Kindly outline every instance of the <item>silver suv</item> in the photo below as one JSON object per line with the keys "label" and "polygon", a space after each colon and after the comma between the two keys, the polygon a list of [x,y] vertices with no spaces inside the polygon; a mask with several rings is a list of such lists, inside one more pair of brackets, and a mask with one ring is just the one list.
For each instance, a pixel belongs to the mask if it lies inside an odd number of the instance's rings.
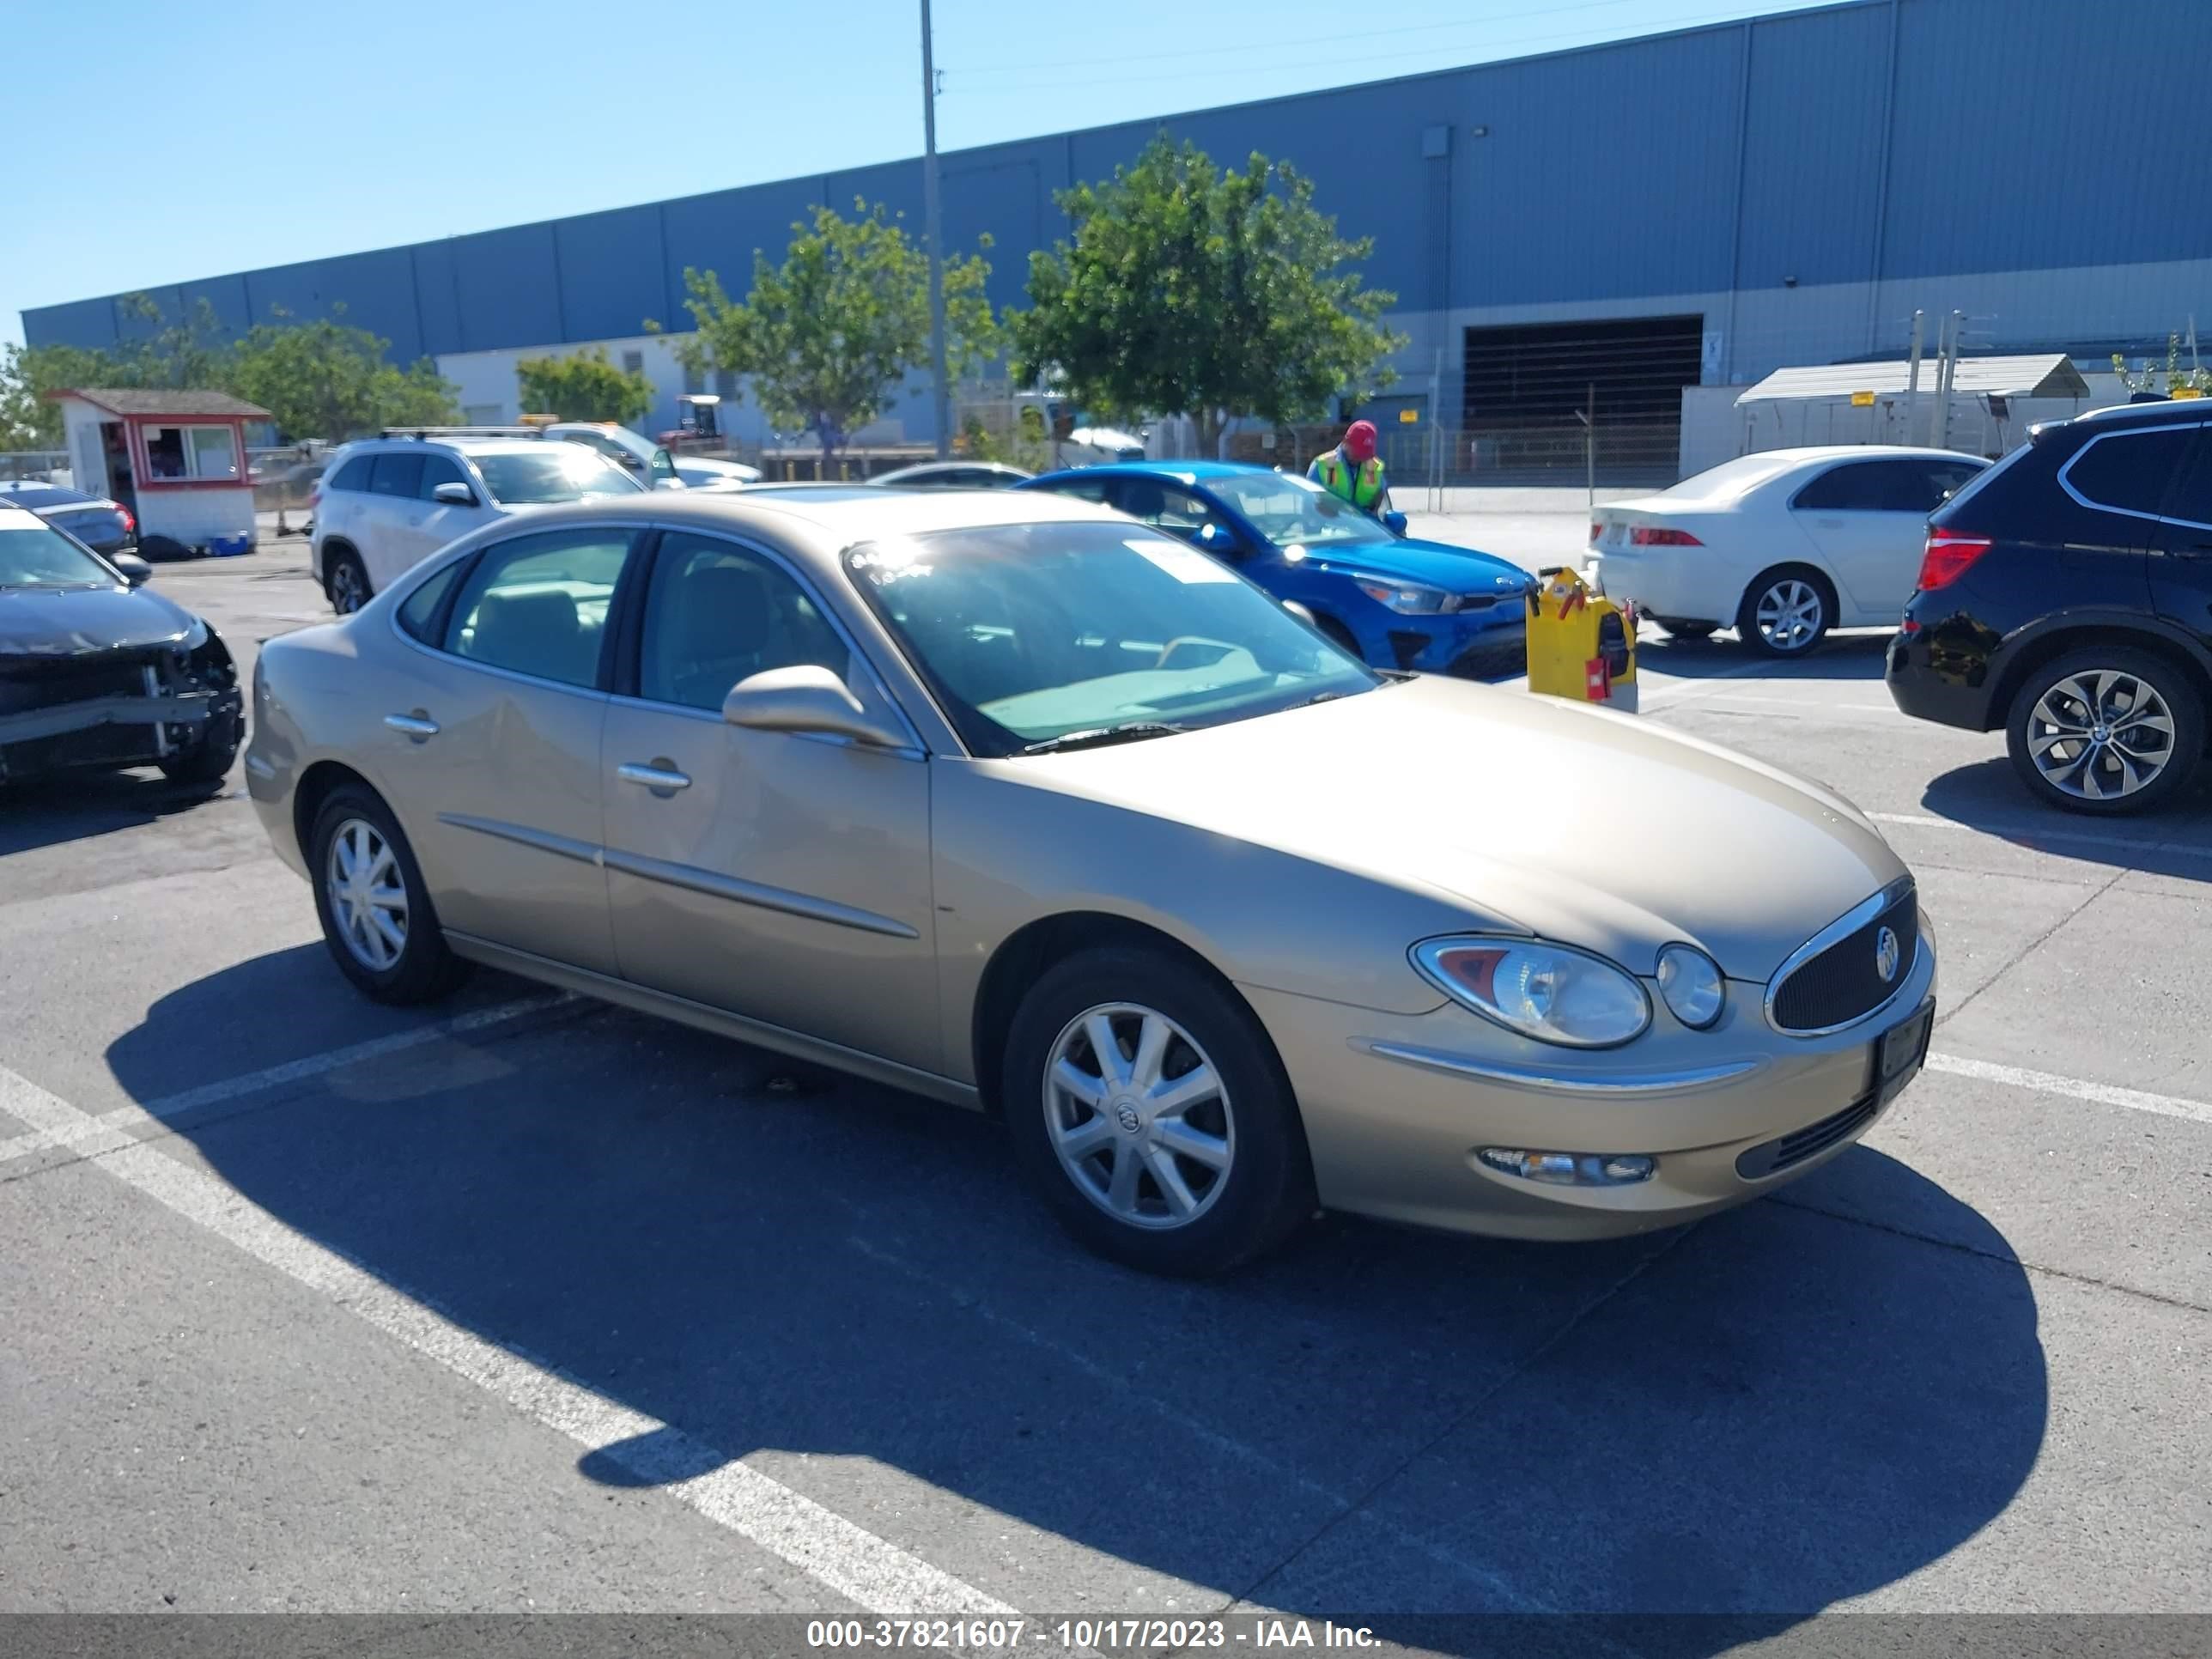
{"label": "silver suv", "polygon": [[314,500],[311,562],[313,574],[338,614],[351,613],[422,560],[458,538],[499,518],[538,507],[605,495],[640,493],[643,487],[627,472],[585,445],[527,437],[392,436],[347,444],[332,455]]}

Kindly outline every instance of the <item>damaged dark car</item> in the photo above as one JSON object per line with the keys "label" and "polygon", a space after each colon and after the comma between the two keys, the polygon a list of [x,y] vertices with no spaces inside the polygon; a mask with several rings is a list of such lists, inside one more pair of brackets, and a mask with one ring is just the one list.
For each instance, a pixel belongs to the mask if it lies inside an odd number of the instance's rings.
{"label": "damaged dark car", "polygon": [[227,775],[242,739],[243,714],[236,665],[221,639],[203,620],[143,586],[151,568],[130,555],[105,558],[30,512],[0,504],[0,784],[70,769],[157,766],[175,782],[215,784]]}

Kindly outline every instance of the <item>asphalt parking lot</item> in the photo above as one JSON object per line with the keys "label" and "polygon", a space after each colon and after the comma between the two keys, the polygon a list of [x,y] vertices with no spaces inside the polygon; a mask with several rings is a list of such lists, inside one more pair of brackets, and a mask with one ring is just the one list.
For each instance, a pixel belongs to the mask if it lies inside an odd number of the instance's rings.
{"label": "asphalt parking lot", "polygon": [[[142,773],[15,790],[0,814],[0,1611],[1019,1611],[1032,1615],[1192,1615],[1237,1607],[1358,1620],[1388,1638],[1425,1641],[1419,1614],[1567,1611],[1739,1613],[1776,1633],[1855,1613],[2212,1611],[2212,799],[2115,827],[2042,813],[2014,785],[2000,740],[1906,721],[1881,688],[1880,638],[1844,635],[1802,664],[1755,665],[1728,641],[1646,647],[1644,714],[1830,782],[1872,812],[1918,876],[1943,957],[1931,1067],[1860,1147],[1778,1196],[1686,1229],[1602,1246],[1502,1245],[1328,1218],[1263,1266],[1221,1284],[1150,1282],[1079,1254],[1023,1191],[1000,1133],[983,1121],[628,1013],[483,974],[448,1007],[390,1011],[354,995],[324,954],[307,888],[273,856],[237,782],[211,799]],[[157,568],[156,585],[213,620],[236,649],[326,614],[296,539],[245,559]],[[1623,837],[1668,834],[1665,801],[1621,799]]]}

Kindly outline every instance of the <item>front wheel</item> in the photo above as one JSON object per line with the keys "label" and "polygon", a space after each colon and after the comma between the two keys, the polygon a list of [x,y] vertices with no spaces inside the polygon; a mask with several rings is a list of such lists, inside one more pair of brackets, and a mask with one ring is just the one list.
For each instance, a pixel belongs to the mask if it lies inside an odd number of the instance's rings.
{"label": "front wheel", "polygon": [[244,716],[234,696],[226,705],[212,712],[197,744],[183,754],[158,762],[161,772],[173,782],[198,786],[212,785],[222,781],[227,775],[240,746],[244,732]]}
{"label": "front wheel", "polygon": [[1119,946],[1084,952],[1050,969],[1024,999],[1012,1026],[1003,1074],[1003,1106],[1020,1158],[1040,1194],[1069,1232],[1094,1252],[1141,1271],[1200,1277],[1227,1271],[1276,1244],[1313,1211],[1313,1182],[1299,1114],[1278,1057],[1252,1013],[1210,977],[1163,951]]}
{"label": "front wheel", "polygon": [[351,615],[368,603],[372,595],[368,574],[358,556],[348,548],[331,554],[326,564],[325,584],[326,594],[335,613],[341,616]]}
{"label": "front wheel", "polygon": [[2177,796],[2187,785],[2205,751],[2204,702],[2186,676],[2157,655],[2125,647],[2096,646],[2066,653],[2031,676],[2014,697],[2007,720],[2008,750],[2014,766],[2031,793],[2051,805],[2081,813],[2116,816],[2150,811]]}
{"label": "front wheel", "polygon": [[1817,647],[1834,622],[1837,606],[1833,592],[1818,574],[1802,568],[1784,567],[1761,574],[1747,588],[1737,617],[1739,636],[1745,646],[1760,654],[1778,658],[1793,658],[1807,654]]}
{"label": "front wheel", "polygon": [[468,968],[447,945],[412,850],[385,803],[366,787],[347,787],[336,790],[319,809],[308,845],[317,908],[327,948],[340,969],[358,988],[375,1000],[402,1005],[435,1000],[459,986]]}

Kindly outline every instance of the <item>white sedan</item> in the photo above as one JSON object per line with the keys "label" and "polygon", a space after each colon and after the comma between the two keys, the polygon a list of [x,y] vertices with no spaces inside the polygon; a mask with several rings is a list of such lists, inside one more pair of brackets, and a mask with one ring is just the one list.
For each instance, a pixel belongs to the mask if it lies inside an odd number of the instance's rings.
{"label": "white sedan", "polygon": [[1982,459],[1948,451],[1869,446],[1841,446],[1768,451],[1726,462],[1657,495],[1596,507],[1590,529],[1590,567],[1595,580],[1609,598],[1632,601],[1674,635],[1694,638],[1734,625],[1745,645],[1765,654],[1790,658],[1811,651],[1832,627],[1893,625],[1916,586],[1929,514],[1986,468]]}

